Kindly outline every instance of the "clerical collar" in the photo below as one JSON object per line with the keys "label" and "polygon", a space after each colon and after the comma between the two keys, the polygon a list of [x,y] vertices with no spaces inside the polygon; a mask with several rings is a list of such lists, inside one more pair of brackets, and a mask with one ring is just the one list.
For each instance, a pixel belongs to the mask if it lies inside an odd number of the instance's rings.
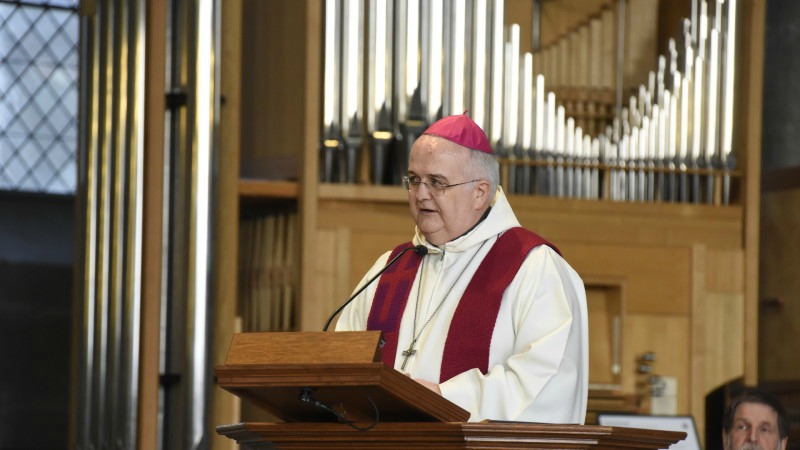
{"label": "clerical collar", "polygon": [[447,242],[452,242],[468,234],[472,231],[485,220],[488,216],[490,212],[492,207],[490,205],[487,209],[475,224],[461,235]]}

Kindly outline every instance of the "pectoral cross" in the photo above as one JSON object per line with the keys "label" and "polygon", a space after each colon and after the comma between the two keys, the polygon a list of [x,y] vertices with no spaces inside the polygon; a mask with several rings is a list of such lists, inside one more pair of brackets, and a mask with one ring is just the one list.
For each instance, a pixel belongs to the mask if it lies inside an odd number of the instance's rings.
{"label": "pectoral cross", "polygon": [[402,354],[404,358],[404,360],[401,366],[401,370],[405,370],[407,364],[410,357],[414,355],[417,351],[413,349],[414,343],[415,342],[412,342],[408,349],[403,351]]}

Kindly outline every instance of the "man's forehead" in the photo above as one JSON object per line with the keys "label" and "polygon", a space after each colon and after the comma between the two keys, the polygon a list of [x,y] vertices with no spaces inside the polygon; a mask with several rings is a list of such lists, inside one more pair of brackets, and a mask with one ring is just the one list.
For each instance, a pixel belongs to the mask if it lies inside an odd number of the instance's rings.
{"label": "man's forehead", "polygon": [[742,402],[736,409],[734,420],[745,420],[751,422],[767,422],[773,424],[777,424],[777,412],[770,406],[762,403],[754,402]]}

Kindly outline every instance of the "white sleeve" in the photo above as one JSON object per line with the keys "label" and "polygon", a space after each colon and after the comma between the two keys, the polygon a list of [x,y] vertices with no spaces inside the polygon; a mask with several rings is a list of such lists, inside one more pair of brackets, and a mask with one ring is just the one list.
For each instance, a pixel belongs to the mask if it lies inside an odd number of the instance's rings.
{"label": "white sleeve", "polygon": [[541,246],[530,253],[505,292],[492,339],[488,374],[484,375],[477,369],[462,373],[441,384],[442,395],[471,413],[470,422],[486,419],[560,423],[584,423],[588,389],[588,345],[585,292],[582,281],[559,255],[546,246]]}

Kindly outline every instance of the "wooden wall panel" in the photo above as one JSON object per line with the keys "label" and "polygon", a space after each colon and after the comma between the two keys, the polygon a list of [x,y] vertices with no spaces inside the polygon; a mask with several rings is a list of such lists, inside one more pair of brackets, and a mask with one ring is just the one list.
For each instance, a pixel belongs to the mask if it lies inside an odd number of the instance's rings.
{"label": "wooden wall panel", "polygon": [[698,241],[715,248],[737,249],[741,247],[742,227],[742,209],[737,207],[725,208],[669,204],[640,204],[608,202],[592,202],[546,198],[510,196],[509,199],[521,224],[558,244],[565,241],[617,244],[628,246],[654,245],[663,246],[688,246]]}
{"label": "wooden wall panel", "polygon": [[317,211],[318,223],[321,227],[344,226],[367,232],[377,230],[407,235],[409,240],[413,234],[414,222],[410,215],[408,204],[404,201],[386,202],[343,201],[332,200],[321,202]]}
{"label": "wooden wall panel", "polygon": [[361,280],[366,272],[373,266],[375,262],[382,254],[391,249],[396,245],[410,241],[413,233],[394,233],[375,230],[371,232],[360,233],[358,239],[353,241],[351,247],[349,266],[351,274],[348,281],[351,292]]}
{"label": "wooden wall panel", "polygon": [[[705,410],[704,399],[709,392],[730,381],[743,376],[745,351],[744,340],[744,308],[743,295],[719,294],[706,294],[695,303],[692,321],[692,347],[691,351],[692,375],[691,395],[694,400],[690,411],[699,425],[705,422]],[[701,439],[705,431],[700,429]]]}
{"label": "wooden wall panel", "polygon": [[350,297],[353,291],[366,272],[382,254],[400,243],[408,241],[413,237],[414,223],[410,216],[407,204],[401,200],[405,195],[401,192],[397,201],[370,203],[335,200],[321,202],[320,207],[316,212],[318,217],[317,238],[319,249],[314,253],[320,257],[315,259],[313,282],[305,286],[313,291],[312,296],[317,303],[311,307],[305,306],[310,311],[303,316],[303,330],[313,331],[318,322],[320,328],[329,314]]}
{"label": "wooden wall panel", "polygon": [[[213,352],[212,357],[213,364],[223,363],[233,333],[241,331],[241,318],[237,318],[238,298],[237,286],[238,280],[238,223],[227,219],[231,217],[239,217],[239,201],[229,201],[238,197],[238,183],[240,172],[241,113],[242,39],[241,33],[223,33],[221,41],[221,58],[226,62],[221,68],[220,93],[226,100],[220,109],[219,143],[221,151],[228,157],[219,159],[216,208],[214,224],[215,244],[227,251],[219,252],[213,260],[214,292]],[[241,418],[241,400],[229,392],[221,389],[213,389],[210,425],[239,422]],[[221,12],[222,30],[241,29],[242,15],[242,0],[229,0],[224,3]],[[213,449],[236,449],[235,443],[213,432],[210,439]],[[154,441],[142,448],[154,448]],[[158,94],[163,98],[163,91]]]}
{"label": "wooden wall panel", "polygon": [[[677,403],[678,414],[688,414],[692,403],[690,396],[691,390],[691,325],[688,315],[642,314],[628,314],[625,318],[622,366],[624,392],[642,392],[646,387],[647,379],[652,375],[669,376],[677,379],[678,390]],[[648,375],[636,375],[636,359],[645,352],[654,352],[657,358],[652,374]]]}
{"label": "wooden wall panel", "polygon": [[733,379],[743,375],[744,334],[743,336],[744,323],[743,298],[742,294],[722,294],[709,292],[700,302],[699,308],[702,312],[703,320],[695,320],[697,327],[697,337],[703,339],[697,343],[703,347],[697,347],[697,355],[701,357],[706,388],[705,393]]}
{"label": "wooden wall panel", "polygon": [[[137,450],[155,448],[158,442],[158,395],[160,387],[158,380],[160,353],[162,275],[163,241],[164,187],[167,182],[164,168],[165,150],[165,118],[166,102],[164,93],[166,89],[166,24],[168,19],[166,4],[152,0],[147,0],[146,5],[146,43],[145,122],[144,183],[143,216],[142,281],[141,328],[138,412],[136,428],[137,440]],[[73,434],[78,428],[71,423],[70,429]],[[77,416],[71,413],[70,420],[77,420]],[[85,1],[81,7],[89,4]]]}
{"label": "wooden wall panel", "polygon": [[314,244],[314,258],[310,263],[313,272],[303,278],[303,284],[302,288],[313,301],[302,304],[301,312],[301,331],[317,331],[321,329],[328,317],[338,306],[341,302],[337,303],[335,298],[336,290],[336,280],[341,269],[337,265],[337,229],[320,229],[316,231],[316,238]]}
{"label": "wooden wall panel", "polygon": [[637,89],[640,84],[646,83],[648,72],[657,70],[658,48],[657,50],[658,40],[657,32],[659,24],[658,10],[659,6],[659,0],[627,0],[625,15],[626,19],[624,43],[623,84],[623,98],[625,103],[632,90]]}
{"label": "wooden wall panel", "polygon": [[706,286],[709,291],[721,293],[742,293],[744,289],[744,254],[741,249],[731,250],[717,250],[708,252],[706,264],[711,270],[707,273]]}
{"label": "wooden wall panel", "polygon": [[568,261],[582,277],[615,276],[627,281],[626,313],[688,314],[690,310],[690,292],[689,251],[684,248],[652,247],[627,247],[603,245],[557,244]]}
{"label": "wooden wall panel", "polygon": [[[589,361],[589,382],[596,387],[603,385],[609,386],[613,390],[613,386],[619,386],[621,381],[619,374],[614,372],[613,365],[621,363],[618,359],[622,357],[620,340],[619,348],[615,348],[616,333],[621,337],[624,324],[623,320],[625,283],[620,281],[617,285],[600,285],[588,283],[586,288],[589,331],[590,352]],[[615,318],[619,317],[619,325],[615,325]],[[620,327],[616,331],[615,327]]]}
{"label": "wooden wall panel", "polygon": [[[598,14],[603,8],[613,4],[613,0],[555,0],[557,1],[543,1],[541,23],[541,43],[543,47],[550,45],[558,39],[566,34],[588,18]],[[511,3],[522,1],[529,3],[534,3],[529,0],[515,0]],[[505,1],[509,4],[509,0]]]}
{"label": "wooden wall panel", "polygon": [[600,84],[602,88],[611,89],[616,89],[617,65],[608,63],[610,61],[616,61],[616,51],[617,45],[616,26],[618,15],[616,7],[609,7],[601,11],[601,33],[602,37],[601,52],[601,61],[603,61],[600,79]]}
{"label": "wooden wall panel", "polygon": [[532,52],[533,46],[532,32],[533,26],[533,1],[529,0],[504,0],[504,24],[519,24],[521,29],[520,42],[520,53]]}
{"label": "wooden wall panel", "polygon": [[797,255],[800,244],[800,189],[768,192],[762,195],[762,227],[761,238],[762,258],[760,270],[761,280],[760,293],[762,299],[774,299],[762,305],[760,324],[760,368],[759,379],[766,381],[793,380],[800,379],[800,367],[797,356],[797,344],[800,340],[800,260]]}
{"label": "wooden wall panel", "polygon": [[304,100],[307,94],[305,78],[321,76],[307,67],[307,53],[306,41],[317,39],[320,33],[309,24],[306,8],[321,9],[321,3],[315,4],[293,0],[243,0],[242,41],[246,43],[242,48],[242,58],[247,67],[241,74],[241,84],[247,87],[247,94],[242,97],[242,147],[241,158],[242,176],[270,179],[297,179],[300,172],[301,154],[307,129],[304,119]]}
{"label": "wooden wall panel", "polygon": [[743,235],[745,254],[745,383],[751,385],[758,383],[759,276],[758,272],[759,256],[759,225],[761,170],[761,133],[764,55],[764,36],[766,9],[766,0],[745,0],[739,2],[739,36],[746,37],[740,40],[740,49],[737,53],[738,80],[735,93],[738,104],[734,113],[734,123],[739,124],[734,131],[734,148],[737,158],[744,170],[746,177],[742,202],[746,207],[746,212],[743,222],[744,230]]}

